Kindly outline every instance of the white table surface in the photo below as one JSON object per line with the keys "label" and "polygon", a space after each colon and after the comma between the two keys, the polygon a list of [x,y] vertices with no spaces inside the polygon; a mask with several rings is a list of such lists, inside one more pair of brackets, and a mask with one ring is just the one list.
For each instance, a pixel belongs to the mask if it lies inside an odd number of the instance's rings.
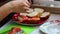
{"label": "white table surface", "polygon": [[[53,20],[60,20],[60,14],[51,14],[50,19],[49,17],[48,21]],[[34,27],[37,28],[35,30],[30,33],[31,34],[43,34],[39,32],[39,26]],[[6,26],[11,23],[8,23],[6,24],[2,27],[0,28],[1,30]]]}
{"label": "white table surface", "polygon": [[[53,20],[60,20],[60,14],[51,14],[50,19],[49,17],[48,21]],[[41,34],[43,33],[39,32],[39,26],[34,28],[37,28],[32,32],[30,33],[33,34]]]}

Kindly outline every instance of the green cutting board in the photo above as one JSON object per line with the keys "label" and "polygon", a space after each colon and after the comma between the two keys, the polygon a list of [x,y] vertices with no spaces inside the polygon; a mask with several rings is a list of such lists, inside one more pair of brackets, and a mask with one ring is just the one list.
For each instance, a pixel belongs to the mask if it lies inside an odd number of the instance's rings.
{"label": "green cutting board", "polygon": [[34,26],[28,26],[19,24],[12,22],[11,23],[1,30],[0,29],[0,34],[4,33],[7,34],[5,32],[9,31],[11,28],[17,26],[15,27],[19,27],[23,30],[28,34],[29,34],[35,29]]}

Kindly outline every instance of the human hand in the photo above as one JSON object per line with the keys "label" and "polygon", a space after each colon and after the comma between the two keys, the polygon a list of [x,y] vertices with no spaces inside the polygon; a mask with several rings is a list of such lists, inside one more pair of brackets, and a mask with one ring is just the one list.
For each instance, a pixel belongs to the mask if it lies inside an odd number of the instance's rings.
{"label": "human hand", "polygon": [[14,10],[15,8],[15,10],[20,12],[26,9],[29,9],[30,5],[31,4],[27,1],[29,0],[13,0],[12,3],[13,6],[15,6]]}

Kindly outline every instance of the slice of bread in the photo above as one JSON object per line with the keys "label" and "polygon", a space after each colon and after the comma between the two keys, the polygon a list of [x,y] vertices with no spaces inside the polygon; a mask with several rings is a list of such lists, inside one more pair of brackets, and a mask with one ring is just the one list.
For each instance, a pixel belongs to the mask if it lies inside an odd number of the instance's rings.
{"label": "slice of bread", "polygon": [[20,15],[26,16],[28,13],[20,13]]}
{"label": "slice of bread", "polygon": [[40,14],[44,12],[44,10],[40,8],[34,8],[32,12],[27,15],[27,16],[32,17],[36,16],[39,17],[42,15]]}
{"label": "slice of bread", "polygon": [[45,12],[41,14],[43,15],[39,16],[42,18],[50,15],[50,12]]}
{"label": "slice of bread", "polygon": [[39,8],[34,8],[34,11],[36,11],[40,13],[43,13],[45,11],[43,9]]}
{"label": "slice of bread", "polygon": [[38,12],[33,12],[28,14],[27,15],[27,16],[32,17],[36,16],[40,13]]}
{"label": "slice of bread", "polygon": [[30,13],[34,11],[34,9],[30,8],[30,9],[26,11],[26,12]]}

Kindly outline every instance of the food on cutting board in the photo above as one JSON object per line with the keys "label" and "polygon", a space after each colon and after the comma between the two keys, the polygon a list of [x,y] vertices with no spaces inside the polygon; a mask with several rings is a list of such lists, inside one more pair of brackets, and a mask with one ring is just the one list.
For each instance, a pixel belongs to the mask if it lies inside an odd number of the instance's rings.
{"label": "food on cutting board", "polygon": [[[22,29],[21,31],[21,28],[17,27],[15,27],[11,28],[11,30],[7,33],[10,34],[25,34],[25,33]],[[26,34],[27,34],[28,33],[26,33]]]}
{"label": "food on cutting board", "polygon": [[[15,22],[17,20],[17,22],[19,22],[19,23],[24,23],[24,24],[40,24],[41,21],[47,20],[49,17],[50,16],[50,12],[44,12],[44,9],[41,9],[41,8],[34,8],[34,9],[29,9],[28,11],[32,11],[28,13],[19,13],[19,14],[18,13],[13,16],[13,19],[15,19]],[[41,18],[43,18],[41,19]],[[44,19],[42,20],[42,19]],[[48,17],[47,17],[48,16]]]}
{"label": "food on cutting board", "polygon": [[7,33],[10,34],[16,34],[22,30],[18,27],[14,27]]}

